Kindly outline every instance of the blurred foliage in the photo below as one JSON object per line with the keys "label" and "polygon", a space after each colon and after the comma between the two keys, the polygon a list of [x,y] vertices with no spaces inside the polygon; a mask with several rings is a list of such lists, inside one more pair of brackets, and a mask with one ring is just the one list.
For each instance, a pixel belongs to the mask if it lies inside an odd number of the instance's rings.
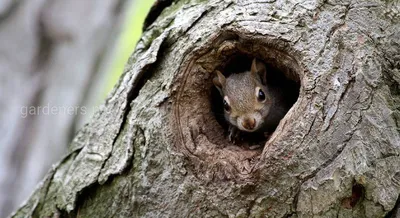
{"label": "blurred foliage", "polygon": [[111,68],[111,72],[107,81],[107,87],[105,87],[105,97],[110,92],[116,83],[123,72],[126,63],[129,57],[132,53],[142,33],[142,27],[147,14],[154,2],[154,0],[133,0],[125,19],[126,19],[123,25],[121,34],[120,35],[116,47],[115,57]]}

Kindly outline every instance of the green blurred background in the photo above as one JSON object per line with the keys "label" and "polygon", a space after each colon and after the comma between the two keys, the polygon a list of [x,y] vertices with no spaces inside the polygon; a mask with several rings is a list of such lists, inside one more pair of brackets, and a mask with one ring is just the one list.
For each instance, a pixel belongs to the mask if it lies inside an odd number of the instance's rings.
{"label": "green blurred background", "polygon": [[[122,31],[119,37],[116,47],[116,51],[109,78],[107,78],[107,84],[104,90],[103,98],[105,98],[112,89],[116,83],[123,72],[126,63],[129,57],[132,53],[142,33],[142,27],[147,14],[155,1],[153,0],[134,0],[130,7],[126,18],[122,28]],[[103,101],[103,99],[100,100]]]}

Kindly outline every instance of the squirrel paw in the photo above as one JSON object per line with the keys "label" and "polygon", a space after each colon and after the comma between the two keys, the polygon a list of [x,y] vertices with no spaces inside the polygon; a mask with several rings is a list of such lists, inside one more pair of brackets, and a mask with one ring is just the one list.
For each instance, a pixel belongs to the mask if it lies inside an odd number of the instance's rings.
{"label": "squirrel paw", "polygon": [[272,134],[269,132],[264,132],[264,137],[267,139],[265,140],[269,140]]}
{"label": "squirrel paw", "polygon": [[236,127],[232,125],[230,125],[228,130],[229,134],[228,139],[229,137],[229,141],[234,143],[235,145],[235,143],[239,137],[239,133],[240,133]]}

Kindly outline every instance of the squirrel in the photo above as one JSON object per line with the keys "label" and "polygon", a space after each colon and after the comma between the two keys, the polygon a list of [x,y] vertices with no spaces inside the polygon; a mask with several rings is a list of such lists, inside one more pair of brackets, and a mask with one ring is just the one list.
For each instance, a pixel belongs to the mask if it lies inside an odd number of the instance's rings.
{"label": "squirrel", "polygon": [[215,71],[217,75],[213,79],[213,83],[218,90],[222,97],[225,120],[229,123],[229,140],[233,142],[237,138],[241,131],[251,133],[256,132],[269,133],[275,129],[288,110],[284,97],[282,88],[273,84],[267,83],[267,73],[265,64],[254,58],[251,65],[251,70],[240,73],[235,73],[230,75],[226,78],[220,71]]}

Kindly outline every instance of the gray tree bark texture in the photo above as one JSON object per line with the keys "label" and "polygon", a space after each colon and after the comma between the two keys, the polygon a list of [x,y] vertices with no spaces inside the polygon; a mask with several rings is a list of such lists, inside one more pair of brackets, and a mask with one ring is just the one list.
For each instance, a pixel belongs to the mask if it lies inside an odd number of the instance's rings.
{"label": "gray tree bark texture", "polygon": [[115,43],[116,35],[119,31],[126,0],[104,0],[100,1],[62,0],[55,1],[43,0],[0,0],[0,7],[0,190],[0,217],[5,217],[18,207],[32,192],[36,186],[53,164],[65,154],[76,130],[84,116],[88,115],[100,97],[98,93],[98,87],[104,87],[106,72],[110,72],[107,67],[111,59]]}
{"label": "gray tree bark texture", "polygon": [[[178,0],[164,10],[158,18],[144,33],[128,63],[121,79],[93,120],[78,133],[71,145],[71,151],[47,175],[38,188],[22,207],[14,213],[14,217],[358,217],[399,217],[400,171],[400,88],[400,18],[398,1],[316,0],[294,1],[273,0],[269,1],[229,0]],[[250,150],[244,144],[234,145],[228,141],[224,127],[218,123],[213,111],[212,78],[216,69],[223,69],[230,58],[238,54],[258,58],[276,68],[288,78],[300,84],[299,97],[265,145],[258,149]]]}

